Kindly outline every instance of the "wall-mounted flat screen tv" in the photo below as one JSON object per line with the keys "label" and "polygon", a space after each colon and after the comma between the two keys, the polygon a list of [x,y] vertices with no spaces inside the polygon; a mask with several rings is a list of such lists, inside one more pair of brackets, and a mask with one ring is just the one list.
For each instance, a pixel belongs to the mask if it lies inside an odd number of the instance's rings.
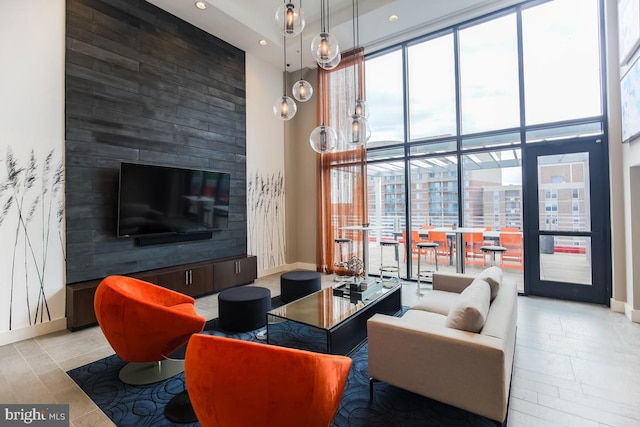
{"label": "wall-mounted flat screen tv", "polygon": [[177,234],[200,233],[228,228],[229,209],[230,173],[122,162],[120,167],[119,184],[119,200],[117,224],[117,236],[122,237],[132,237]]}

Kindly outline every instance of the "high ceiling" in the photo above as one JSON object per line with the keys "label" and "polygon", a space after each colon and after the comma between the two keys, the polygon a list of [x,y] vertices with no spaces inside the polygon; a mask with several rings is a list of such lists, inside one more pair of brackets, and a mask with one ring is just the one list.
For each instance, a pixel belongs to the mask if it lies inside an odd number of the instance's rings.
{"label": "high ceiling", "polygon": [[[358,0],[359,41],[366,51],[375,50],[455,23],[518,3],[523,0]],[[147,0],[147,1],[253,55],[277,66],[283,66],[283,39],[275,27],[275,12],[284,0],[204,0],[207,6],[204,11],[195,7],[195,0]],[[329,0],[328,30],[338,38],[340,48],[343,52],[353,46],[352,0]],[[306,0],[302,2],[306,23],[303,38],[303,58],[305,67],[312,64],[309,46],[313,37],[320,32],[320,14],[321,0]],[[300,38],[287,39],[287,59],[291,66],[288,71],[298,70],[300,63]],[[396,15],[400,18],[394,22],[389,22],[389,15]],[[259,44],[259,40],[267,40],[266,47]],[[291,0],[297,5],[302,0]]]}

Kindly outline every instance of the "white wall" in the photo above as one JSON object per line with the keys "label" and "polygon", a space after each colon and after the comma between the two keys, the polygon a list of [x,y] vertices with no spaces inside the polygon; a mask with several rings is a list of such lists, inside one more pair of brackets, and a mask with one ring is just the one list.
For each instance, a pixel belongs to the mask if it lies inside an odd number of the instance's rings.
{"label": "white wall", "polygon": [[275,100],[282,95],[282,71],[250,54],[246,54],[246,100],[247,110],[246,114],[247,140],[247,192],[248,252],[257,256],[259,277],[280,270],[285,264],[286,243],[285,228],[284,123],[273,114],[272,107]]}
{"label": "white wall", "polygon": [[[635,322],[640,322],[640,204],[637,196],[640,190],[640,138],[622,145],[621,126],[620,79],[628,67],[636,59],[632,58],[624,67],[619,66],[618,40],[617,0],[606,0],[608,81],[609,135],[609,143],[611,186],[613,291],[611,306],[613,310],[625,313],[627,317]],[[636,52],[635,58],[640,57],[640,52]]]}
{"label": "white wall", "polygon": [[56,172],[64,160],[64,82],[65,0],[1,0],[0,5],[0,128],[0,260],[0,345],[65,328],[64,231],[64,216],[58,221],[58,209],[62,206],[64,195],[63,183],[56,182]]}

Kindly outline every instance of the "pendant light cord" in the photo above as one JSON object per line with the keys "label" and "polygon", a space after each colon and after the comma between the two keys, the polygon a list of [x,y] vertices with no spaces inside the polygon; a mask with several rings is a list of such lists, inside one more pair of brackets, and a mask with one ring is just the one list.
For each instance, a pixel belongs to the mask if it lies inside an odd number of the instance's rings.
{"label": "pendant light cord", "polygon": [[[303,80],[303,33],[301,30],[300,35],[300,80]],[[299,9],[302,10],[302,0],[300,0],[299,3]]]}
{"label": "pendant light cord", "polygon": [[330,5],[329,0],[326,0],[327,4],[326,5],[326,25],[330,30],[330,20],[329,22],[330,16]]}
{"label": "pendant light cord", "polygon": [[286,46],[287,48],[286,40],[286,36],[283,36],[284,51],[283,60],[283,71],[284,69],[283,76],[283,96],[286,96],[286,79],[287,81],[286,72]]}
{"label": "pendant light cord", "polygon": [[358,113],[357,112],[358,86],[357,88],[357,59],[358,47],[356,37],[356,16],[357,18],[356,9],[356,0],[352,0],[352,12],[353,26],[352,24],[353,32],[354,53],[353,56],[353,74],[354,96],[354,114]]}

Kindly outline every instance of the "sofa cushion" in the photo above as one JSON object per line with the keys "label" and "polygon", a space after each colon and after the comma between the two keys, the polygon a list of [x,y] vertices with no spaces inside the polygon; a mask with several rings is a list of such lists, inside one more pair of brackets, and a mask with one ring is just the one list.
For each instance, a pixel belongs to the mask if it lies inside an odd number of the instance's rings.
{"label": "sofa cushion", "polygon": [[501,269],[497,266],[493,266],[484,270],[478,275],[475,277],[484,280],[489,284],[491,291],[491,295],[490,300],[493,301],[497,294],[503,277],[503,273]]}
{"label": "sofa cushion", "polygon": [[441,314],[447,316],[453,304],[457,301],[459,294],[454,292],[450,292],[437,290],[430,290],[425,292],[424,298],[417,304],[411,307],[411,309]]}
{"label": "sofa cushion", "polygon": [[457,301],[451,308],[446,319],[445,326],[461,330],[472,332],[480,332],[486,320],[488,314],[490,303],[490,293],[491,295],[490,285],[484,280],[476,278],[472,283],[459,294]]}
{"label": "sofa cushion", "polygon": [[402,317],[403,321],[408,323],[406,324],[418,327],[418,328],[426,324],[439,326],[443,327],[445,326],[446,316],[441,314],[431,312],[422,310],[409,309]]}

